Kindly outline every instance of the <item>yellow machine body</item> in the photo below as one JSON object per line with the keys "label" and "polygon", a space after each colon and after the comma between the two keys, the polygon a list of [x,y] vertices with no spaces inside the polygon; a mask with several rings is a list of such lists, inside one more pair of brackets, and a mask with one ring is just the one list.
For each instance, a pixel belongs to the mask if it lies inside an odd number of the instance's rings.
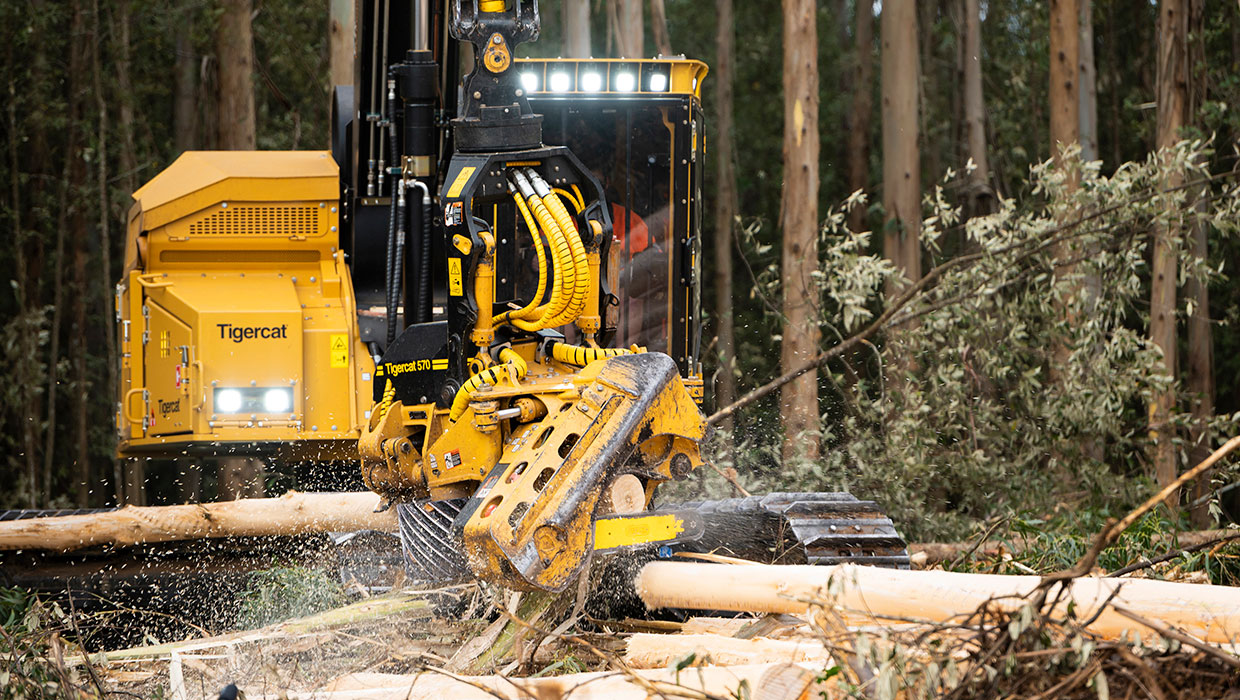
{"label": "yellow machine body", "polygon": [[356,439],[369,411],[373,362],[359,339],[350,274],[339,248],[339,174],[334,160],[325,152],[188,152],[135,193],[128,221],[124,275],[117,288],[116,308],[121,348],[121,380],[116,417],[120,456],[286,452],[290,449],[323,459],[355,457]]}

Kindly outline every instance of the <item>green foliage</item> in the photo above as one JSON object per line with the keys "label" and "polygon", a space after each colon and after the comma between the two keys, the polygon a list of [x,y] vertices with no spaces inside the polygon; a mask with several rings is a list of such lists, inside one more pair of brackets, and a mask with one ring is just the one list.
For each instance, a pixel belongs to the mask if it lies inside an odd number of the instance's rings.
{"label": "green foliage", "polygon": [[[1046,519],[1026,514],[1006,517],[996,533],[983,532],[987,541],[1000,543],[1006,555],[998,559],[988,556],[969,557],[949,568],[956,571],[1013,574],[1046,574],[1071,568],[1085,555],[1109,518],[1120,517],[1126,513],[1102,509],[1087,509],[1057,513]],[[1097,565],[1103,571],[1112,572],[1153,558],[1181,547],[1177,534],[1184,529],[1184,523],[1171,520],[1162,512],[1153,511],[1137,521],[1100,554]],[[1172,572],[1176,577],[1195,572],[1204,572],[1213,585],[1240,585],[1240,544],[1233,542],[1217,548],[1185,554],[1143,570],[1145,576],[1162,579]]]}
{"label": "green foliage", "polygon": [[87,671],[79,667],[71,668],[65,665],[66,645],[61,636],[70,630],[69,617],[56,605],[46,605],[20,589],[0,587],[0,700],[11,700],[101,697],[102,693],[92,686]]}
{"label": "green foliage", "polygon": [[[879,344],[829,365],[823,373],[823,455],[817,461],[780,465],[775,436],[742,432],[734,454],[716,454],[717,464],[736,467],[752,490],[847,490],[882,503],[907,536],[915,540],[956,539],[975,522],[1019,506],[1047,513],[1060,503],[1125,504],[1141,495],[1148,399],[1168,383],[1159,350],[1146,340],[1148,286],[1145,252],[1149,232],[1175,221],[1182,233],[1195,225],[1209,226],[1219,236],[1233,236],[1240,213],[1235,181],[1216,182],[1205,207],[1193,207],[1189,188],[1161,191],[1168,168],[1184,169],[1192,179],[1207,177],[1199,164],[1209,155],[1208,143],[1184,142],[1163,161],[1157,157],[1121,166],[1112,176],[1102,176],[1098,164],[1075,161],[1068,172],[1043,162],[1032,169],[1026,205],[1004,198],[995,214],[959,224],[959,212],[943,194],[959,175],[952,173],[926,197],[922,242],[935,258],[949,236],[961,236],[965,254],[936,272],[935,281],[892,317]],[[843,211],[830,211],[821,237],[822,267],[818,276],[824,338],[843,339],[871,321],[882,308],[883,284],[896,282],[890,263],[869,251],[868,235],[846,231]],[[1181,277],[1217,278],[1217,270],[1181,249]],[[778,274],[768,268],[755,294],[778,299]],[[1234,428],[1235,419],[1219,419],[1215,435]]]}
{"label": "green foliage", "polygon": [[249,585],[241,606],[238,624],[242,629],[252,629],[299,617],[312,615],[346,603],[346,596],[342,587],[329,573],[319,569],[279,567],[251,573]]}

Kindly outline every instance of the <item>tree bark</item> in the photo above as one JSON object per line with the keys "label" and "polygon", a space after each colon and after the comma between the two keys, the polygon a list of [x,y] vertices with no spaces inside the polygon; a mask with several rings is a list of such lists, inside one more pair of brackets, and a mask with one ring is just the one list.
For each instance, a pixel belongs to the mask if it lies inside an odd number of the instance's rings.
{"label": "tree bark", "polygon": [[641,0],[617,0],[619,11],[619,37],[618,48],[619,56],[625,58],[641,58],[645,57],[644,42],[643,9]]}
{"label": "tree bark", "polygon": [[219,70],[218,111],[218,147],[222,150],[253,150],[256,143],[256,123],[253,83],[253,47],[251,22],[252,0],[222,0],[223,11],[217,32],[217,46]]}
{"label": "tree bark", "polygon": [[1093,8],[1093,0],[1079,0],[1079,73],[1078,77],[1079,91],[1079,135],[1083,160],[1088,162],[1099,158],[1097,127],[1097,77],[1094,50],[1094,36],[1092,20]]}
{"label": "tree bark", "polygon": [[650,0],[651,19],[654,41],[659,54],[665,56],[672,56],[672,48],[668,28],[664,0]]}
{"label": "tree bark", "polygon": [[[870,2],[858,2],[856,6],[855,29],[855,44],[856,64],[847,147],[848,188],[850,192],[867,189],[869,184],[869,138],[873,107],[873,10]],[[848,223],[850,230],[859,232],[865,229],[866,206],[853,207],[848,214]]]}
{"label": "tree bark", "polygon": [[[131,78],[131,46],[130,33],[131,17],[129,0],[122,0],[117,4],[114,34],[116,38],[117,48],[116,74],[119,132],[121,140],[119,156],[119,187],[125,193],[133,192],[137,186],[137,152],[135,134],[134,94]],[[189,33],[187,29],[178,33],[178,37]]]}
{"label": "tree bark", "polygon": [[354,84],[355,21],[354,14],[354,0],[330,0],[329,37],[329,67],[331,86],[345,85],[350,86]]}
{"label": "tree bark", "polygon": [[1053,158],[1058,159],[1061,154],[1061,149],[1079,141],[1080,126],[1078,85],[1076,80],[1079,68],[1079,21],[1078,0],[1050,0],[1050,136]]}
{"label": "tree bark", "polygon": [[[781,207],[783,315],[781,366],[785,372],[800,365],[816,354],[820,336],[817,313],[818,286],[814,276],[818,268],[818,188],[820,147],[818,127],[819,97],[816,9],[814,0],[783,0],[783,82],[784,94],[783,187]],[[798,457],[812,460],[818,458],[817,436],[802,436],[807,432],[816,433],[819,427],[818,415],[817,372],[809,372],[782,388],[781,414],[784,430],[783,454],[785,461]]]}
{"label": "tree bark", "polygon": [[967,215],[972,216],[986,214],[993,210],[994,194],[990,184],[990,172],[985,129],[985,105],[983,95],[983,77],[981,61],[981,33],[979,0],[964,0],[963,35],[964,62],[963,81],[964,90],[963,111],[966,151],[975,168],[969,176],[969,191]]}
{"label": "tree bark", "polygon": [[[716,44],[716,120],[717,186],[714,216],[714,241],[715,285],[719,371],[714,393],[715,405],[719,407],[730,405],[736,399],[735,358],[735,339],[732,294],[732,248],[736,193],[736,179],[734,165],[733,105],[734,43],[735,30],[732,0],[716,0],[717,23]],[[730,419],[722,425],[730,432],[734,425]]]}
{"label": "tree bark", "polygon": [[[881,59],[884,205],[887,223],[884,238],[884,255],[891,260],[907,281],[915,281],[921,277],[920,241],[920,156],[918,146],[918,121],[919,107],[918,80],[920,75],[916,8],[914,0],[887,0],[883,5],[881,21],[882,55]],[[893,298],[904,285],[895,283],[888,288],[888,296]]]}
{"label": "tree bark", "polygon": [[197,91],[198,63],[191,38],[187,32],[178,34],[176,38],[176,56],[174,90],[174,147],[177,154],[197,148]]}
{"label": "tree bark", "polygon": [[566,58],[591,58],[590,0],[564,0],[564,45],[563,50]]}
{"label": "tree bark", "polygon": [[[1180,227],[1177,216],[1169,215],[1165,223],[1155,227],[1152,244],[1150,328],[1150,341],[1162,350],[1164,372],[1171,383],[1166,390],[1156,394],[1150,408],[1150,429],[1153,451],[1152,457],[1157,483],[1164,487],[1176,479],[1177,471],[1175,433],[1170,421],[1176,402],[1175,381],[1177,377],[1176,289]],[[1172,149],[1179,139],[1186,120],[1188,93],[1187,30],[1189,13],[1186,0],[1162,0],[1160,5],[1157,74],[1157,112],[1156,145],[1157,149]],[[1168,190],[1179,187],[1184,181],[1183,172],[1173,170],[1166,174],[1163,185]],[[1179,494],[1175,492],[1168,496],[1166,503],[1174,512],[1178,512]]]}
{"label": "tree bark", "polygon": [[[97,113],[97,146],[99,155],[96,159],[96,184],[99,210],[100,276],[100,314],[105,332],[106,352],[105,385],[110,392],[117,384],[117,362],[115,328],[113,321],[114,310],[113,281],[111,266],[110,208],[108,194],[108,141],[109,119],[103,84],[101,55],[102,51],[102,38],[97,30],[94,34],[92,62],[93,88]],[[79,507],[90,507],[92,487],[96,479],[87,471],[79,474],[75,483],[76,501]],[[98,0],[93,0],[92,18],[95,27],[103,26]]]}
{"label": "tree bark", "polygon": [[108,512],[0,522],[0,551],[29,550],[69,551],[92,546],[120,546],[207,538],[269,536],[366,529],[394,532],[396,528],[395,508],[376,513],[382,499],[374,493],[304,493],[290,492],[278,498],[253,499],[207,504],[143,507],[131,506]]}

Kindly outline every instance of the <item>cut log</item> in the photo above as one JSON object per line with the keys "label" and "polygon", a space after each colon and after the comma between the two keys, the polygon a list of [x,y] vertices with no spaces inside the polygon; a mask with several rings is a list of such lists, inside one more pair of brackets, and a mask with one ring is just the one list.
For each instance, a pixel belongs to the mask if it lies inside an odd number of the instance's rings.
{"label": "cut log", "polygon": [[797,641],[762,638],[741,639],[713,634],[686,634],[666,635],[639,633],[631,636],[626,643],[625,661],[633,668],[644,669],[664,668],[676,664],[690,654],[696,655],[690,666],[728,666],[765,663],[814,663],[820,668],[830,667],[830,656],[820,640],[806,639]]}
{"label": "cut log", "polygon": [[95,546],[130,546],[138,544],[207,538],[275,536],[365,530],[396,531],[395,510],[376,512],[381,504],[380,496],[372,493],[304,493],[290,492],[281,497],[203,504],[146,507],[128,506],[110,512],[29,519],[0,522],[0,550],[43,550],[66,551]]}
{"label": "cut log", "polygon": [[[1022,597],[1037,587],[1040,577],[897,570],[847,565],[831,566],[742,566],[673,562],[652,562],[643,567],[634,584],[648,607],[804,614],[809,600],[838,605],[851,612],[867,614],[876,619],[912,619],[945,623],[963,619],[989,600],[1010,610],[1026,604]],[[1226,643],[1240,635],[1240,592],[1233,588],[1140,579],[1082,578],[1072,581],[1055,614],[1064,615],[1068,604],[1074,602],[1077,619],[1089,619],[1110,596],[1138,614],[1170,625],[1206,641]],[[1110,608],[1099,613],[1088,629],[1104,637],[1117,638],[1127,630],[1130,636],[1148,635],[1150,631]]]}
{"label": "cut log", "polygon": [[362,673],[348,675],[313,693],[281,693],[279,697],[292,699],[307,698],[326,700],[333,698],[352,698],[413,700],[446,698],[492,700],[496,698],[517,700],[570,697],[574,700],[646,700],[651,697],[700,697],[702,693],[718,697],[739,697],[739,688],[746,683],[753,697],[765,700],[796,700],[803,697],[847,698],[836,677],[814,685],[819,669],[810,664],[802,665],[779,663],[687,669],[679,672],[671,669],[640,670],[628,675],[615,672],[574,674],[556,677],[520,679],[497,676],[453,676],[431,671],[409,675]]}

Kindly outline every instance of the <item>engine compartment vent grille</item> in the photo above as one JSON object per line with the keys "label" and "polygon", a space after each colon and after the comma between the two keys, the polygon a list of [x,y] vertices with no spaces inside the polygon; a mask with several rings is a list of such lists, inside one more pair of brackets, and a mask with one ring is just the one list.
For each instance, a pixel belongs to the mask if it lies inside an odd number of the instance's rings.
{"label": "engine compartment vent grille", "polygon": [[320,234],[320,208],[312,205],[291,206],[233,205],[219,209],[197,221],[190,224],[189,233],[195,236],[233,236],[238,235],[296,237],[310,237]]}

